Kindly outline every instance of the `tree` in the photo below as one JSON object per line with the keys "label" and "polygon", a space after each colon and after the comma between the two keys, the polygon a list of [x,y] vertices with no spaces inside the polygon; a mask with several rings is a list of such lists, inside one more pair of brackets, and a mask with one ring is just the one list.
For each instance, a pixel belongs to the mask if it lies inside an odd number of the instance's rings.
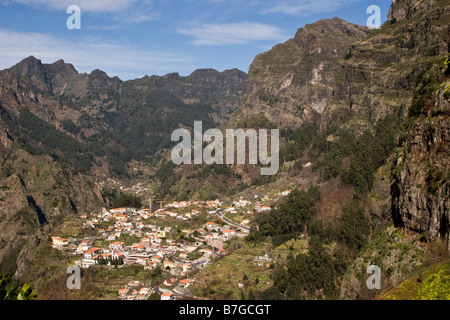
{"label": "tree", "polygon": [[142,207],[142,203],[141,199],[137,196],[129,193],[125,193],[121,195],[120,195],[114,203],[113,206],[117,208],[122,207],[127,207],[140,209]]}
{"label": "tree", "polygon": [[359,251],[367,242],[370,229],[368,219],[365,215],[364,209],[357,200],[354,199],[350,204],[343,208],[343,214],[340,220],[338,231],[338,241],[355,253]]}
{"label": "tree", "polygon": [[[300,299],[319,298],[323,295],[331,298],[335,297],[336,291],[335,281],[336,273],[336,266],[332,256],[328,253],[320,240],[316,237],[312,237],[309,243],[308,254],[298,254],[295,258],[291,253],[288,257],[286,266],[276,270],[274,274],[274,286],[285,299],[292,299],[296,300]],[[277,296],[276,291],[267,291],[264,296],[269,295],[275,297]]]}
{"label": "tree", "polygon": [[270,213],[261,213],[256,218],[256,222],[259,228],[252,228],[246,241],[252,241],[256,242],[264,240],[268,236],[272,237],[273,244],[277,246],[288,240],[292,239],[303,232],[305,226],[316,212],[316,203],[320,198],[320,192],[318,188],[314,186],[305,191],[303,190],[295,190],[291,192],[286,201],[281,204],[278,209],[272,209]]}
{"label": "tree", "polygon": [[155,278],[161,275],[162,274],[162,270],[161,265],[157,265],[157,267],[153,270],[151,275],[153,276],[151,277],[155,277]]}
{"label": "tree", "polygon": [[32,288],[27,284],[24,284],[21,288],[10,285],[12,279],[11,275],[6,276],[0,273],[0,300],[34,300],[36,297],[36,295]]}

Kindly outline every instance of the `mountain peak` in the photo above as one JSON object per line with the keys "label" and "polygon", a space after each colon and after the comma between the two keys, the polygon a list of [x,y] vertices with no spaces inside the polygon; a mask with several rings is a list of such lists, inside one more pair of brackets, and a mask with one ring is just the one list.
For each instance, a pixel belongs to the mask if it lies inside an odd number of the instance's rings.
{"label": "mountain peak", "polygon": [[42,86],[45,87],[46,77],[46,71],[43,64],[42,64],[41,60],[37,59],[33,56],[29,56],[11,68],[11,70],[15,70],[13,72],[17,74],[18,77],[22,78],[26,78],[38,80],[42,82]]}
{"label": "mountain peak", "polygon": [[191,73],[193,74],[189,75],[192,77],[199,76],[212,75],[216,75],[220,73],[216,70],[211,68],[205,68],[203,69],[198,69]]}
{"label": "mountain peak", "polygon": [[24,59],[15,65],[15,67],[19,67],[21,69],[26,68],[32,66],[38,66],[42,67],[42,61],[38,59],[31,55],[31,56],[28,57]]}
{"label": "mountain peak", "polygon": [[168,79],[175,80],[180,79],[180,77],[179,73],[175,72],[174,73],[170,73],[163,76],[163,78]]}
{"label": "mountain peak", "polygon": [[350,44],[364,38],[369,32],[368,28],[351,23],[337,17],[332,18],[334,19],[323,19],[311,24],[306,25],[305,27],[298,30],[294,38],[294,40],[298,47],[310,53],[339,52],[339,55],[342,55],[342,50],[346,51]]}

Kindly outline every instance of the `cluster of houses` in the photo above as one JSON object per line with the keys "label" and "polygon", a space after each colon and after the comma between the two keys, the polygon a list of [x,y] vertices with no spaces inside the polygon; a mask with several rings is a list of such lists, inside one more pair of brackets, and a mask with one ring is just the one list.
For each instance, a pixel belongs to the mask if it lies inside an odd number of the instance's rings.
{"label": "cluster of houses", "polygon": [[[205,259],[213,253],[208,249],[202,239],[190,242],[182,241],[175,241],[172,237],[174,230],[170,227],[164,227],[148,224],[137,216],[134,211],[124,212],[122,208],[117,208],[107,213],[103,212],[103,216],[109,221],[116,222],[109,227],[105,228],[98,226],[105,221],[98,217],[84,222],[86,227],[96,228],[99,236],[94,239],[85,239],[81,240],[72,238],[66,239],[58,237],[52,237],[52,248],[71,252],[75,255],[81,255],[76,264],[83,268],[88,268],[94,265],[104,264],[105,266],[138,264],[147,269],[152,270],[159,266],[166,270],[170,270],[171,273],[183,275],[191,270],[193,262],[188,259],[190,253],[196,250],[203,252]],[[121,236],[126,234],[133,235],[139,240],[130,244],[120,241]],[[109,245],[101,247],[95,246],[96,240],[101,240]],[[187,235],[193,231],[190,230],[181,230]]]}
{"label": "cluster of houses", "polygon": [[192,279],[184,278],[180,280],[176,278],[167,278],[161,286],[151,286],[145,285],[139,281],[130,280],[123,288],[119,289],[118,294],[118,300],[147,300],[152,293],[156,293],[160,295],[160,300],[176,300],[176,298],[182,294],[181,290],[186,289],[192,284]]}
{"label": "cluster of houses", "polygon": [[[186,275],[194,266],[199,267],[206,264],[212,255],[225,255],[227,250],[223,250],[223,243],[237,234],[235,230],[209,221],[197,230],[183,229],[182,233],[191,238],[191,241],[175,241],[173,236],[175,231],[172,227],[158,226],[145,221],[151,217],[162,217],[169,216],[179,218],[179,214],[161,209],[154,212],[147,210],[137,210],[129,208],[116,208],[110,210],[102,209],[101,214],[81,215],[84,227],[93,228],[98,232],[97,236],[83,239],[52,237],[52,244],[53,248],[81,256],[75,263],[84,269],[101,264],[107,266],[124,266],[134,264],[142,265],[146,269],[152,270],[159,266],[175,275]],[[139,241],[127,244],[119,239],[124,235],[131,235]],[[199,214],[199,210],[193,210],[181,216],[188,219]],[[201,257],[196,260],[189,260],[189,254],[196,250]],[[107,244],[101,247],[96,244],[98,239]]]}
{"label": "cluster of houses", "polygon": [[126,284],[124,288],[120,289],[118,293],[118,298],[121,300],[147,300],[151,293],[152,293],[152,289],[150,287],[142,285],[139,281],[134,281],[132,280]]}
{"label": "cluster of houses", "polygon": [[[181,232],[191,241],[179,240],[174,240],[177,230],[156,222],[160,218],[170,217],[184,221],[192,219],[201,214],[198,209],[187,208],[181,213],[170,210],[197,206],[206,210],[207,214],[215,214],[217,209],[222,208],[225,212],[251,214],[258,212],[270,211],[270,207],[265,205],[265,201],[251,201],[242,198],[234,201],[222,201],[218,200],[206,201],[192,201],[170,202],[154,212],[149,209],[117,208],[109,210],[104,208],[97,214],[84,214],[80,216],[84,227],[95,229],[98,235],[84,239],[52,237],[52,248],[80,257],[75,263],[83,268],[101,265],[105,267],[123,267],[134,264],[140,265],[149,270],[159,267],[176,277],[186,277],[192,269],[206,267],[211,260],[211,256],[221,256],[228,253],[223,247],[224,243],[236,236],[243,236],[235,231],[235,226],[222,225],[214,222],[207,222],[196,230],[185,229]],[[135,300],[146,300],[151,292],[150,288],[135,282],[131,282],[118,292],[120,299]],[[177,295],[173,292],[162,292],[161,299],[173,300]],[[186,279],[179,281],[174,278],[181,288],[189,286],[190,280]],[[125,234],[131,236],[135,243],[127,243],[122,239]],[[289,195],[290,189],[277,194],[283,196]],[[261,259],[257,263],[270,263]],[[250,222],[246,219],[242,225]]]}
{"label": "cluster of houses", "polygon": [[[148,189],[150,188],[145,187],[141,182],[134,185],[130,187],[124,187],[120,181],[110,178],[109,178],[105,181],[96,182],[96,187],[100,190],[104,189],[106,187],[110,187],[119,189],[120,191],[137,194],[137,195],[146,193],[151,190]],[[137,168],[133,168],[134,170],[138,170]]]}
{"label": "cluster of houses", "polygon": [[270,268],[271,264],[274,259],[272,258],[267,254],[263,255],[254,257],[254,264],[261,267]]}

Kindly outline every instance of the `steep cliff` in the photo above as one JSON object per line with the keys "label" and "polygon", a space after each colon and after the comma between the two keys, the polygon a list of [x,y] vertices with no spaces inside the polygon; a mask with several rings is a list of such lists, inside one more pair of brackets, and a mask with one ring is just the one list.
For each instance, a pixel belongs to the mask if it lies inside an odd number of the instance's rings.
{"label": "steep cliff", "polygon": [[317,21],[298,30],[295,37],[282,44],[276,46],[271,50],[256,57],[249,70],[249,83],[242,110],[241,118],[249,118],[262,113],[269,121],[278,126],[296,128],[306,120],[313,121],[318,119],[332,99],[334,92],[334,85],[337,72],[340,68],[338,61],[347,53],[351,44],[364,38],[370,33],[368,28],[349,23],[338,18]]}
{"label": "steep cliff", "polygon": [[17,148],[4,155],[0,161],[1,166],[0,179],[0,229],[0,269],[4,273],[15,273],[19,278],[29,267],[27,262],[34,258],[33,249],[42,241],[48,241],[48,237],[58,230],[67,215],[76,214],[97,210],[105,205],[103,198],[91,179],[73,171],[71,167],[48,156],[33,156],[21,149]]}
{"label": "steep cliff", "polygon": [[450,229],[449,210],[450,180],[450,152],[449,148],[450,138],[450,110],[449,99],[450,79],[449,58],[444,61],[439,61],[425,73],[419,85],[422,90],[429,91],[425,96],[425,101],[419,98],[415,100],[420,108],[418,118],[394,159],[393,163],[391,193],[392,197],[392,212],[394,220],[397,226],[406,228],[418,233],[422,233],[427,240],[436,240],[439,235],[443,238],[447,237]]}
{"label": "steep cliff", "polygon": [[[376,30],[363,40],[352,45],[346,57],[340,61],[342,68],[337,76],[335,96],[324,112],[322,126],[327,126],[338,121],[357,132],[361,132],[361,127],[369,128],[375,123],[387,115],[393,115],[401,119],[406,116],[412,101],[417,78],[422,71],[427,69],[429,64],[434,58],[445,55],[448,51],[448,35],[449,7],[442,2],[428,1],[413,1],[416,10],[412,10],[409,1],[403,1],[399,4],[393,4],[390,15],[405,11],[414,11],[413,15],[406,15],[404,19],[393,19],[386,22],[380,29]],[[424,4],[425,10],[418,4]]]}

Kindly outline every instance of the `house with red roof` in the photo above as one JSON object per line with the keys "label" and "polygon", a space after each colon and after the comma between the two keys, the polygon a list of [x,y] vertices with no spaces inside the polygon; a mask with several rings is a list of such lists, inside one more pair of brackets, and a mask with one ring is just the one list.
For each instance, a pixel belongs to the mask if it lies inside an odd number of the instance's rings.
{"label": "house with red roof", "polygon": [[191,283],[192,282],[188,279],[182,279],[184,280],[180,280],[179,282],[182,287],[187,288]]}
{"label": "house with red roof", "polygon": [[178,284],[178,280],[175,278],[169,278],[171,279],[166,279],[163,284],[164,284],[164,286],[170,287],[176,284],[177,282]]}
{"label": "house with red roof", "polygon": [[161,300],[167,301],[172,300],[174,300],[174,294],[172,293],[166,292],[161,295]]}

